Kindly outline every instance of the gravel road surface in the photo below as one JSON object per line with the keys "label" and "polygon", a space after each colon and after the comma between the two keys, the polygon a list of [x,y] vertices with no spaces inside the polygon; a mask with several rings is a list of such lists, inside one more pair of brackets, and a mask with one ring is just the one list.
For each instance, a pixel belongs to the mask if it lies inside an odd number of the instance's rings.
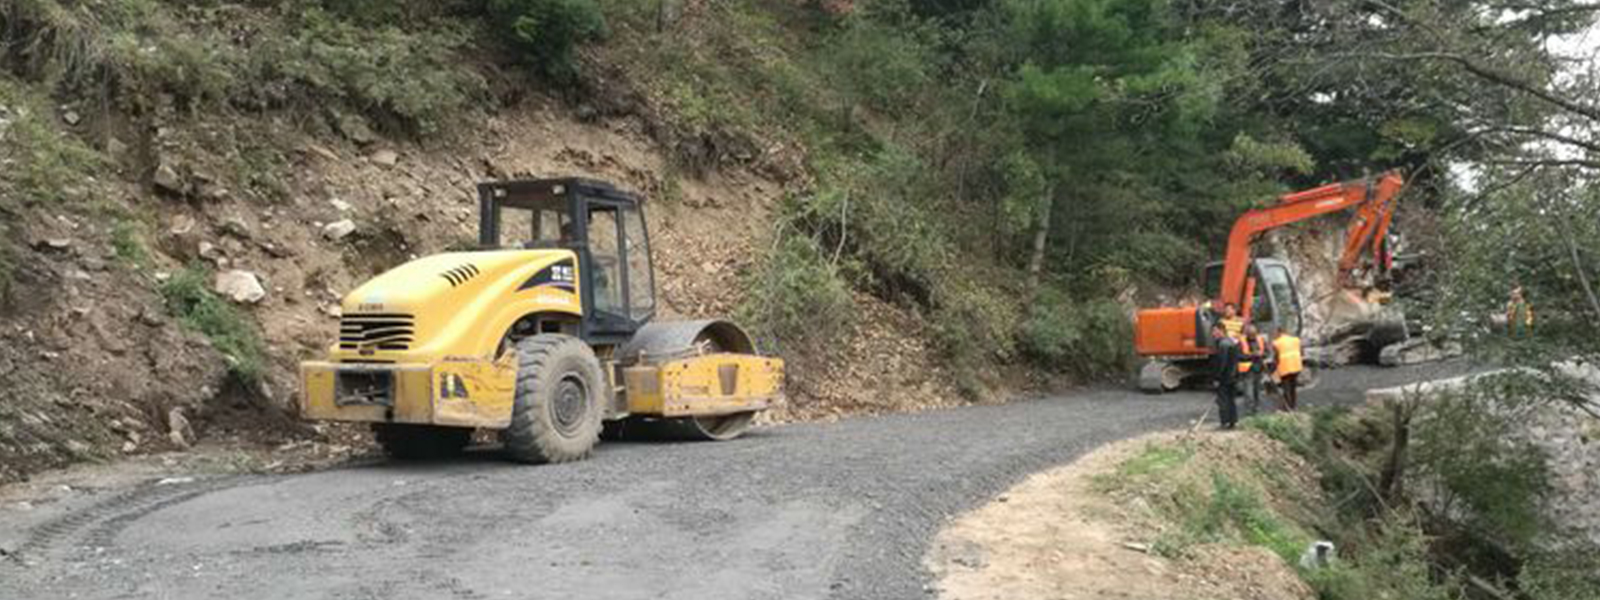
{"label": "gravel road surface", "polygon": [[[205,477],[102,491],[82,502],[0,512],[0,598],[237,599],[645,598],[688,599],[911,599],[928,597],[931,583],[920,562],[930,539],[945,519],[984,502],[1029,473],[1060,464],[1108,441],[1191,422],[1210,404],[1209,396],[1195,391],[1154,397],[1111,387],[995,406],[766,428],[727,443],[604,443],[590,461],[535,467],[511,464],[486,451],[448,462],[413,464],[380,461],[301,475]],[[1459,371],[1426,366],[1400,369],[1349,368],[1325,373],[1317,389],[1303,394],[1303,404],[1356,402],[1365,390]]]}

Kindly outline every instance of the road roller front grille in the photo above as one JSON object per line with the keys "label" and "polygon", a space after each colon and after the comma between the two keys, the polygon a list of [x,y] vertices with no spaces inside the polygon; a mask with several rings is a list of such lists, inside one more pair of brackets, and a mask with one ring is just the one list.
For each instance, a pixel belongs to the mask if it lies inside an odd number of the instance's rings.
{"label": "road roller front grille", "polygon": [[340,333],[340,348],[351,350],[367,349],[382,350],[408,350],[414,339],[414,319],[411,314],[370,314],[346,315],[341,318]]}

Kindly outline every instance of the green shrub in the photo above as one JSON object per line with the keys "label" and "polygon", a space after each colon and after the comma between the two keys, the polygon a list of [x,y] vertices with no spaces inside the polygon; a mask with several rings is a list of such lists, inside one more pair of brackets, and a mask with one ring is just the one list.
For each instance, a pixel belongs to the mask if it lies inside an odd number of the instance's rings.
{"label": "green shrub", "polygon": [[75,187],[81,189],[86,179],[103,164],[103,157],[76,137],[63,133],[55,127],[48,99],[32,92],[22,83],[0,74],[0,113],[5,119],[0,121],[0,156],[7,163],[0,170],[0,183],[14,193],[0,193],[0,209],[9,204],[12,209],[19,209],[13,202],[19,200],[28,205],[43,205],[53,209],[60,208],[69,201],[67,191]]}
{"label": "green shrub", "polygon": [[931,302],[934,308],[928,318],[934,340],[958,373],[957,381],[962,387],[961,392],[970,398],[977,398],[984,391],[974,386],[982,380],[975,371],[1011,356],[1015,349],[1016,323],[1020,318],[1019,305],[991,280],[974,281],[967,272],[953,271],[935,281]]}
{"label": "green shrub", "polygon": [[865,270],[863,283],[878,290],[880,296],[893,300],[905,298],[926,305],[933,305],[934,288],[958,252],[930,211],[923,187],[931,177],[930,168],[907,149],[891,146],[861,158],[842,157],[818,163],[823,178],[818,192],[794,206],[795,217],[805,228],[818,233],[827,244],[838,245],[860,260]]}
{"label": "green shrub", "polygon": [[811,238],[790,234],[780,242],[749,277],[745,287],[749,292],[739,310],[741,321],[748,323],[764,341],[782,346],[785,341],[824,340],[837,335],[853,318],[854,300],[837,267],[823,255]]}
{"label": "green shrub", "polygon": [[1218,472],[1213,475],[1211,501],[1190,524],[1192,531],[1202,539],[1215,540],[1238,539],[1246,543],[1267,548],[1292,565],[1312,540],[1292,522],[1281,517],[1265,505],[1258,491]]}
{"label": "green shrub", "polygon": [[24,0],[0,5],[0,20],[12,24],[0,33],[4,40],[26,48],[23,68],[42,81],[90,90],[114,99],[125,108],[135,109],[152,107],[157,94],[167,94],[182,107],[192,107],[204,102],[228,99],[240,80],[238,68],[243,55],[219,30],[200,35],[186,29],[169,4],[154,0],[129,0],[86,2],[62,2],[58,0]]}
{"label": "green shrub", "polygon": [[[313,107],[335,100],[375,117],[421,133],[434,130],[444,118],[459,113],[488,89],[485,80],[471,68],[464,68],[460,53],[472,38],[456,20],[433,19],[411,31],[399,28],[383,14],[434,15],[446,9],[412,1],[396,7],[366,0],[336,2],[338,13],[315,6],[287,6],[276,20],[240,19],[252,9],[234,5],[194,5],[148,0],[65,2],[58,0],[28,0],[0,5],[1,43],[26,50],[19,72],[79,96],[89,89],[133,113],[154,109],[169,96],[179,108],[195,109],[225,103],[239,107],[268,107],[296,101]],[[249,38],[248,47],[234,36]]]}
{"label": "green shrub", "polygon": [[[1245,544],[1266,547],[1292,565],[1312,538],[1295,522],[1276,513],[1262,498],[1262,492],[1251,484],[1237,480],[1221,472],[1211,472],[1209,490],[1203,490],[1192,484],[1180,484],[1174,491],[1170,503],[1164,505],[1178,528],[1162,535],[1155,544],[1155,550],[1162,555],[1171,557],[1182,556],[1191,545],[1206,543]],[[1162,471],[1181,464],[1188,457],[1177,455],[1152,457],[1148,473],[1159,476]]]}
{"label": "green shrub", "polygon": [[132,267],[141,268],[149,264],[149,254],[144,242],[143,234],[139,225],[135,220],[121,219],[112,228],[112,245],[116,255],[123,262]]}
{"label": "green shrub", "polygon": [[1125,476],[1144,476],[1156,474],[1181,466],[1189,461],[1194,455],[1193,448],[1186,444],[1165,445],[1152,443],[1147,445],[1139,454],[1127,460],[1118,466],[1118,473]]}
{"label": "green shrub", "polygon": [[470,13],[481,8],[481,0],[299,0],[308,3],[317,5],[345,19],[364,26],[384,26],[398,23],[415,24],[424,26],[435,25],[439,18],[455,14]]}
{"label": "green shrub", "polygon": [[560,80],[568,80],[575,77],[577,67],[573,51],[578,44],[603,37],[607,32],[604,16],[595,0],[490,0],[488,5],[490,20],[506,39],[523,53],[526,60],[544,75]]}
{"label": "green shrub", "polygon": [[407,31],[394,26],[361,26],[313,8],[302,15],[293,35],[285,38],[273,49],[260,53],[260,68],[304,86],[312,95],[339,98],[367,113],[425,133],[435,130],[447,118],[463,111],[486,92],[487,82],[472,69],[463,67],[461,52],[471,38],[468,32],[443,21],[420,31]]}
{"label": "green shrub", "polygon": [[1122,306],[1111,299],[1075,300],[1054,286],[1045,286],[1040,290],[1019,333],[1019,345],[1023,352],[1036,363],[1047,368],[1090,376],[1119,376],[1128,373],[1135,358],[1132,349],[1132,326]]}
{"label": "green shrub", "polygon": [[1437,572],[1431,567],[1427,538],[1408,518],[1397,515],[1373,523],[1374,533],[1359,538],[1359,550],[1352,554],[1355,544],[1346,543],[1330,569],[1299,569],[1300,574],[1322,600],[1368,600],[1382,598],[1413,600],[1454,600],[1463,596],[1451,573]]}
{"label": "green shrub", "polygon": [[1541,512],[1541,500],[1549,491],[1547,458],[1538,447],[1513,435],[1513,422],[1518,420],[1513,409],[1492,398],[1470,390],[1464,393],[1436,398],[1426,403],[1415,427],[1413,459],[1422,474],[1437,481],[1441,495],[1435,499],[1442,514],[1458,515],[1473,534],[1512,548],[1527,548],[1548,525]]}
{"label": "green shrub", "polygon": [[1518,577],[1518,586],[1527,597],[1533,600],[1565,600],[1583,598],[1600,598],[1600,548],[1590,541],[1572,542],[1568,546],[1541,550],[1533,555],[1524,565]]}
{"label": "green shrub", "polygon": [[1286,413],[1273,413],[1245,418],[1242,423],[1247,428],[1259,431],[1268,437],[1281,443],[1300,456],[1310,459],[1314,458],[1312,431],[1307,421],[1294,414]]}
{"label": "green shrub", "polygon": [[213,293],[209,287],[210,272],[202,267],[192,267],[175,274],[160,286],[160,292],[166,302],[168,310],[186,326],[204,335],[228,362],[230,373],[244,382],[252,383],[260,379],[266,368],[266,352],[259,334],[247,316],[225,300]]}
{"label": "green shrub", "polygon": [[915,30],[904,26],[892,26],[864,18],[850,19],[842,31],[827,42],[821,52],[822,71],[832,79],[832,87],[846,91],[858,102],[878,111],[890,114],[907,113],[912,95],[928,82],[936,64],[930,48],[913,36]]}

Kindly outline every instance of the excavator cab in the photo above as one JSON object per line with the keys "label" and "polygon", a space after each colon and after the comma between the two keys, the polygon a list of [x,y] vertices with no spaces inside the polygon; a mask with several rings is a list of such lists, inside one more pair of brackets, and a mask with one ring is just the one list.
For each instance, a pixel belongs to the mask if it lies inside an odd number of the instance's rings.
{"label": "excavator cab", "polygon": [[[1279,330],[1288,331],[1291,335],[1300,336],[1303,323],[1301,301],[1293,274],[1286,262],[1268,258],[1257,258],[1252,261],[1248,280],[1254,282],[1253,286],[1247,285],[1247,289],[1253,289],[1254,293],[1248,311],[1251,320],[1263,334],[1273,338]],[[1205,285],[1206,297],[1219,297],[1224,265],[1223,261],[1216,261],[1206,266],[1202,279]]]}

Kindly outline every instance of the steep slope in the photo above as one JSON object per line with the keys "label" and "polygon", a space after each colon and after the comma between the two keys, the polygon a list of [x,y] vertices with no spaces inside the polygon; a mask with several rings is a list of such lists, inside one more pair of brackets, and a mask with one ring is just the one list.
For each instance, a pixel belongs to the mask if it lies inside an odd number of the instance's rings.
{"label": "steep slope", "polygon": [[[353,92],[332,93],[298,79],[239,80],[227,102],[196,100],[183,80],[129,81],[152,74],[130,70],[120,82],[63,75],[49,67],[55,55],[10,54],[0,78],[0,157],[17,168],[0,175],[0,210],[6,217],[0,256],[0,373],[0,482],[80,460],[185,446],[200,438],[228,437],[271,442],[306,436],[362,439],[344,428],[308,427],[293,419],[296,362],[319,355],[337,332],[337,301],[344,292],[391,265],[475,239],[475,181],[494,178],[575,175],[606,179],[646,195],[664,318],[733,315],[743,298],[746,275],[771,241],[774,207],[805,184],[789,152],[768,152],[761,159],[717,160],[723,150],[706,150],[706,163],[684,175],[683,156],[716,145],[686,131],[600,56],[588,86],[608,86],[589,101],[556,94],[482,46],[454,46],[450,68],[491,83],[424,135],[391,123],[402,110],[368,106]],[[865,294],[855,295],[859,317],[838,338],[791,351],[790,402],[768,418],[812,418],[960,403],[916,314]],[[230,53],[313,35],[277,10],[236,7],[212,13],[151,2],[133,24],[83,19],[82,6],[45,2],[37,13],[19,8],[7,39],[60,45],[67,34],[118,34],[155,27],[173,44],[196,44],[223,68]],[[151,60],[179,62],[180,54],[152,40]],[[96,48],[107,69],[128,68],[112,49]],[[257,107],[247,97],[260,92],[292,98]],[[331,39],[312,50],[354,52]],[[239,33],[218,38],[224,18]]]}

